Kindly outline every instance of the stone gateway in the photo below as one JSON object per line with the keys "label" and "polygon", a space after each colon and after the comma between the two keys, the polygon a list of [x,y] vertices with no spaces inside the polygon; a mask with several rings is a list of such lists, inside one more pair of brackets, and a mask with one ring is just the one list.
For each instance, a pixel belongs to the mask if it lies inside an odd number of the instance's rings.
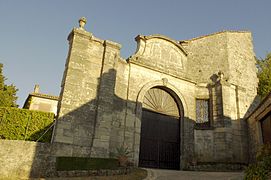
{"label": "stone gateway", "polygon": [[58,115],[52,141],[58,147],[55,154],[61,156],[100,157],[111,157],[118,147],[125,146],[131,151],[130,160],[136,165],[143,167],[174,169],[207,169],[211,167],[225,169],[238,169],[248,163],[248,132],[245,118],[252,109],[257,92],[257,78],[251,33],[246,31],[225,31],[182,41],[176,40],[160,35],[154,35],[146,36],[140,35],[136,37],[137,47],[136,53],[125,60],[120,55],[121,45],[111,41],[98,39],[83,28],[87,20],[84,18],[79,20],[80,28],[74,28],[68,37],[69,43],[69,50],[62,82],[58,111]]}

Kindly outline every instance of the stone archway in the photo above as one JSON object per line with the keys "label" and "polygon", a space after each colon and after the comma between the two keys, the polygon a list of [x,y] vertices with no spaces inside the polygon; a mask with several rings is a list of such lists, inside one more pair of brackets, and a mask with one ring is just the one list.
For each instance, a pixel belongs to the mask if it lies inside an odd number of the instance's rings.
{"label": "stone archway", "polygon": [[184,97],[183,96],[176,87],[169,82],[167,78],[163,78],[162,80],[158,80],[149,82],[143,86],[139,93],[137,97],[136,108],[136,112],[135,112],[137,117],[141,117],[142,106],[145,95],[149,89],[153,88],[154,87],[163,87],[167,89],[177,102],[178,105],[180,109],[179,108],[182,117],[189,117],[187,106],[187,104]]}
{"label": "stone archway", "polygon": [[140,145],[139,162],[139,166],[144,167],[154,168],[175,169],[180,169],[180,161],[181,145],[180,136],[181,138],[180,127],[181,121],[180,115],[182,114],[177,102],[174,98],[173,93],[170,89],[161,86],[157,86],[150,89],[146,92],[142,104],[141,128]]}

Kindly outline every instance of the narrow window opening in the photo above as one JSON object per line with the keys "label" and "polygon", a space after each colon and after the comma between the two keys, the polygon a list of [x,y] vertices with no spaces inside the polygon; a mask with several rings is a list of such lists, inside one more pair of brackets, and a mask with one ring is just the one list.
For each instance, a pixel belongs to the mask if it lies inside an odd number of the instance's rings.
{"label": "narrow window opening", "polygon": [[209,99],[196,99],[196,127],[199,128],[209,128],[210,126],[210,112],[209,103]]}

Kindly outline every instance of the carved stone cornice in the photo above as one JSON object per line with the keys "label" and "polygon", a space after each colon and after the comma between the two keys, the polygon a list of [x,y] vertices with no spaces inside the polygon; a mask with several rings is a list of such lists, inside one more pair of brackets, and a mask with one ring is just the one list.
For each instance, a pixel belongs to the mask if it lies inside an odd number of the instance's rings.
{"label": "carved stone cornice", "polygon": [[141,35],[138,35],[135,39],[138,43],[140,40],[144,40],[144,41],[155,38],[162,39],[167,41],[173,44],[179,48],[187,57],[188,53],[184,48],[183,48],[179,42],[172,39],[166,36],[158,34],[154,34],[154,35],[145,36]]}
{"label": "carved stone cornice", "polygon": [[79,36],[83,38],[90,39],[92,39],[93,36],[92,33],[88,32],[81,28],[73,28],[73,29],[69,35],[67,39],[68,40],[70,41],[74,36]]}

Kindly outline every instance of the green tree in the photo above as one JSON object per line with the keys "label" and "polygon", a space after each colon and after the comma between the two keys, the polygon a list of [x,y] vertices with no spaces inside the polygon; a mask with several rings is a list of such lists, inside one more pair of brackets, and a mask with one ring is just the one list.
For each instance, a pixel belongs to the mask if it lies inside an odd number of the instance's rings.
{"label": "green tree", "polygon": [[267,56],[263,59],[257,59],[258,75],[259,80],[258,93],[261,97],[262,98],[264,98],[271,90],[271,52],[267,54]]}
{"label": "green tree", "polygon": [[16,93],[18,90],[13,84],[9,85],[6,85],[5,82],[6,79],[3,74],[3,64],[0,63],[0,107],[18,107],[18,105],[16,103],[17,98]]}

